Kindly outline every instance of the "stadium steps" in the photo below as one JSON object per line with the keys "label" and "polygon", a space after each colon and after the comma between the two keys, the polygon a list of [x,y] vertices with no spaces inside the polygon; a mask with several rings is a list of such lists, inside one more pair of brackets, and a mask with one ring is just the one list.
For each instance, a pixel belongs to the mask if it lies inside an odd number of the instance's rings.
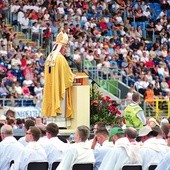
{"label": "stadium steps", "polygon": [[[32,44],[35,42],[31,40],[33,39],[29,39],[25,38],[25,36],[23,32],[19,32],[15,31],[15,32],[17,35],[19,40],[21,40],[25,43],[29,43]],[[42,46],[38,46],[38,50],[39,48],[41,52],[45,54],[45,49],[42,48]],[[6,24],[6,25],[8,28],[9,29],[13,28],[14,30],[14,27],[10,24]]]}

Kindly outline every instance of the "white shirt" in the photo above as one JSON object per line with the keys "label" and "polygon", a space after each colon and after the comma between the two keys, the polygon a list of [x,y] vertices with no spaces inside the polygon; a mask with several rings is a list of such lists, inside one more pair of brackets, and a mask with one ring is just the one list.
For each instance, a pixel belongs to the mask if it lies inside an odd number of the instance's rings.
{"label": "white shirt", "polygon": [[63,7],[59,7],[57,8],[59,13],[60,14],[65,14],[64,9]]}
{"label": "white shirt", "polygon": [[14,58],[11,60],[11,64],[13,68],[14,66],[14,68],[22,64],[21,63],[21,62],[19,58],[18,59]]}
{"label": "white shirt", "polygon": [[15,86],[15,91],[16,89],[17,94],[21,95],[23,92],[21,86]]}
{"label": "white shirt", "polygon": [[124,165],[127,164],[141,164],[142,160],[141,161],[141,157],[138,153],[138,149],[136,145],[132,145],[127,138],[123,137],[124,138],[119,138],[115,143],[115,144],[114,148],[109,151],[104,158],[99,169],[100,170],[121,170]]}
{"label": "white shirt", "polygon": [[37,27],[33,26],[32,29],[32,33],[39,33],[40,31],[40,26],[38,25]]}
{"label": "white shirt", "polygon": [[76,60],[81,59],[81,56],[78,54],[74,54],[73,59]]}
{"label": "white shirt", "polygon": [[11,161],[14,160],[14,163],[13,170],[19,170],[19,164],[21,160],[21,159],[24,149],[23,145],[18,142],[13,136],[9,136],[11,137],[6,137],[0,144],[0,169],[3,170],[9,170],[9,166]]}
{"label": "white shirt", "polygon": [[34,91],[37,97],[41,98],[43,94],[42,91],[43,93],[43,88],[41,87],[34,87]]}
{"label": "white shirt", "polygon": [[92,55],[88,55],[90,54],[86,55],[86,59],[90,61],[93,61],[94,60],[94,56]]}
{"label": "white shirt", "polygon": [[73,165],[77,163],[94,163],[95,159],[94,160],[93,150],[89,148],[89,145],[85,142],[78,142],[80,143],[75,143],[70,145],[70,147],[65,154],[62,160],[56,170],[72,170]]}
{"label": "white shirt", "polygon": [[17,141],[19,142],[24,146],[28,145],[28,142],[27,142],[25,137],[26,136],[22,137]]}
{"label": "white shirt", "polygon": [[18,12],[17,20],[21,25],[21,21],[24,16],[24,14],[21,10],[20,12]]}
{"label": "white shirt", "polygon": [[164,68],[160,67],[156,70],[158,70],[158,74],[163,75],[164,75]]}
{"label": "white shirt", "polygon": [[58,137],[54,137],[50,138],[51,145],[52,144],[59,150],[63,152],[65,152],[68,148],[70,145],[69,143],[65,143],[61,141]]}
{"label": "white shirt", "polygon": [[140,149],[140,153],[142,157],[143,162],[142,165],[143,169],[148,169],[149,165],[153,164],[157,164],[161,161],[165,154],[169,151],[169,147],[166,144],[165,140],[161,139],[157,139],[153,137],[154,138],[151,138],[147,140],[143,143],[143,145]]}
{"label": "white shirt", "polygon": [[46,153],[48,162],[49,162],[50,167],[51,166],[53,162],[60,162],[63,156],[63,152],[57,149],[50,141],[46,136],[42,137],[38,140],[38,142],[44,149]]}
{"label": "white shirt", "polygon": [[47,162],[47,156],[45,151],[43,147],[42,149],[42,146],[37,142],[29,142],[24,151],[22,156],[22,160],[20,165],[20,169],[23,170],[27,170],[27,167],[30,162]]}
{"label": "white shirt", "polygon": [[22,29],[26,29],[29,28],[29,19],[24,17],[20,19],[20,22]]}

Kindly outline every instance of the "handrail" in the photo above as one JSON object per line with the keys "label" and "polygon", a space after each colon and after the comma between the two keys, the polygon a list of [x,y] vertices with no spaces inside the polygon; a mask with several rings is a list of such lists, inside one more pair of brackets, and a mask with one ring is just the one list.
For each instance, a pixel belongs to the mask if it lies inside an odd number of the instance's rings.
{"label": "handrail", "polygon": [[[107,67],[106,72],[105,76],[106,74],[106,79],[103,79],[103,77],[104,73],[103,75],[102,71],[100,76],[98,70],[96,66],[91,67],[87,68],[88,71],[92,78],[93,79],[99,81],[112,80],[114,79],[109,79],[109,73],[111,78],[112,77],[114,76],[112,75],[113,73],[109,67],[108,69]],[[108,89],[107,89],[110,93],[110,89],[113,88],[117,90],[118,94],[118,96],[114,94],[116,96],[119,98],[121,97],[121,90],[117,87],[112,84],[108,81],[107,83],[108,87]]]}
{"label": "handrail", "polygon": [[14,98],[16,99],[10,98],[0,98],[0,105],[1,103],[2,107],[7,106],[14,106],[18,107],[29,106],[35,106],[33,99],[27,98]]}
{"label": "handrail", "polygon": [[109,93],[112,86],[114,88],[118,91],[118,97],[120,100],[121,96],[121,90],[120,89],[109,82],[108,83],[108,87]]}

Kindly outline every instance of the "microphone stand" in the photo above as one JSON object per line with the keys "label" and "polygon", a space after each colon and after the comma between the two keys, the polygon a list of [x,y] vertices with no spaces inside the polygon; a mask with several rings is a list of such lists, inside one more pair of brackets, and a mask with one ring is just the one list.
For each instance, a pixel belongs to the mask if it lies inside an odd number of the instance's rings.
{"label": "microphone stand", "polygon": [[[77,70],[86,74],[89,78],[90,79],[93,81],[91,82],[92,86],[95,84],[99,87],[101,86],[90,76],[92,75],[90,75],[85,71],[84,70],[83,66],[82,68],[82,63],[81,65],[81,69],[80,66],[70,57],[72,56],[67,56],[66,59],[70,60],[73,64],[74,65],[76,66]],[[83,63],[83,60],[82,61]]]}

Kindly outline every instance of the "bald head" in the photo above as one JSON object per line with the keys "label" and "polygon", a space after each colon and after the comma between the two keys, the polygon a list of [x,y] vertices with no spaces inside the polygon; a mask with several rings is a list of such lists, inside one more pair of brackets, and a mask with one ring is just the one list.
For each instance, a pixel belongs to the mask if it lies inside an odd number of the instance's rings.
{"label": "bald head", "polygon": [[1,135],[2,141],[5,137],[12,136],[13,136],[13,131],[12,126],[6,124],[2,126],[1,131]]}
{"label": "bald head", "polygon": [[130,139],[136,139],[136,138],[138,134],[136,129],[132,127],[128,127],[125,131],[125,133],[129,140]]}

